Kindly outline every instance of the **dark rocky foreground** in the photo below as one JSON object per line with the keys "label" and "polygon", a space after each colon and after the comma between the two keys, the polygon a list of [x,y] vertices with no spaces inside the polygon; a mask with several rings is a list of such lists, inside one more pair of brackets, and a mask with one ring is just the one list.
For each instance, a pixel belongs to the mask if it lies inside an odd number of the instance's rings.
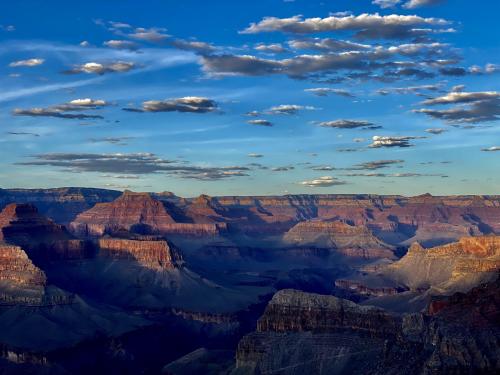
{"label": "dark rocky foreground", "polygon": [[42,373],[55,374],[121,373],[168,374],[316,374],[386,374],[496,373],[500,367],[498,320],[500,252],[500,198],[496,196],[413,197],[362,195],[328,195],[260,197],[214,197],[182,198],[169,193],[139,193],[80,188],[41,190],[0,190],[0,311],[0,374]]}

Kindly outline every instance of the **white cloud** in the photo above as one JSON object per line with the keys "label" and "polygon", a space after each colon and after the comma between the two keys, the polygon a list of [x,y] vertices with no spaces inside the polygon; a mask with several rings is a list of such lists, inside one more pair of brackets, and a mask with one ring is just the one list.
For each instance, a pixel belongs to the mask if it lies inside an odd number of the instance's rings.
{"label": "white cloud", "polygon": [[43,64],[45,60],[40,58],[31,58],[31,59],[15,61],[10,63],[9,66],[12,67],[32,67],[37,66]]}

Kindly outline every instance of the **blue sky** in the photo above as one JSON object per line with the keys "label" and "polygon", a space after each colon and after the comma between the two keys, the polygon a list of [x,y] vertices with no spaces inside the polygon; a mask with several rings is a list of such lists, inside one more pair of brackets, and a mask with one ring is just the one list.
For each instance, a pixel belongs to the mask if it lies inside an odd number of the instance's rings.
{"label": "blue sky", "polygon": [[251,1],[162,1],[85,1],[21,1],[0,3],[0,187],[38,187],[87,186],[144,191],[171,191],[183,196],[303,193],[452,194],[499,194],[500,53],[498,19],[500,4],[493,1],[451,1],[421,0]]}

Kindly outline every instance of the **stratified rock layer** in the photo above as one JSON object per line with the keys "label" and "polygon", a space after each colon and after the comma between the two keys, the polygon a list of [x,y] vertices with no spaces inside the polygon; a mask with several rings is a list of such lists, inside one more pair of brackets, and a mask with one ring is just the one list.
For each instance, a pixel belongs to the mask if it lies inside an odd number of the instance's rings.
{"label": "stratified rock layer", "polygon": [[105,258],[133,260],[138,262],[142,266],[156,270],[167,269],[172,269],[178,267],[182,261],[181,255],[171,244],[166,241],[157,241],[102,238],[98,240],[99,253],[99,257]]}
{"label": "stratified rock layer", "polygon": [[412,288],[424,288],[432,286],[443,286],[443,284],[451,284],[459,282],[465,282],[469,279],[478,279],[482,274],[489,275],[500,269],[500,236],[480,236],[478,237],[464,237],[457,242],[428,249],[425,249],[415,242],[402,259],[388,266],[384,274]]}
{"label": "stratified rock layer", "polygon": [[498,324],[500,317],[500,278],[496,281],[473,289],[465,294],[458,294],[431,303],[427,313],[417,313],[398,316],[373,307],[362,307],[351,302],[333,297],[288,290],[277,292],[257,324],[257,331],[246,336],[239,343],[236,356],[237,366],[234,374],[280,373],[287,374],[301,374],[305,373],[326,374],[361,373],[378,375],[387,374],[442,374],[497,373],[500,369],[500,328]]}
{"label": "stratified rock layer", "polygon": [[339,221],[305,221],[297,224],[286,233],[283,238],[284,242],[294,244],[333,248],[345,255],[354,257],[371,258],[385,257],[390,258],[394,258],[393,248],[375,237],[367,227],[350,225]]}
{"label": "stratified rock layer", "polygon": [[21,247],[17,246],[0,243],[0,282],[12,283],[21,286],[38,286],[45,285],[46,279],[44,272],[34,265],[25,252]]}
{"label": "stratified rock layer", "polygon": [[122,230],[133,231],[146,234],[151,233],[159,233],[163,231],[166,225],[174,223],[172,217],[167,213],[165,208],[162,203],[154,199],[148,193],[135,193],[126,191],[118,198],[114,201],[109,203],[98,203],[91,209],[80,214],[70,225],[71,230],[80,235],[101,236],[107,233],[112,233]]}

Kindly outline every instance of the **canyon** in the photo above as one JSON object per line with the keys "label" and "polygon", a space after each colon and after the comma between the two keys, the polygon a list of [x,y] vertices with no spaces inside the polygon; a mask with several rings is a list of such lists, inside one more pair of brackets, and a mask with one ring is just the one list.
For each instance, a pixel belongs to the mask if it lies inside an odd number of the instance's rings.
{"label": "canyon", "polygon": [[[184,198],[171,193],[141,193],[85,188],[52,189],[0,189],[0,365],[20,374],[24,371],[56,373],[137,373],[147,368],[147,373],[209,373],[216,368],[219,373],[248,374],[281,372],[288,374],[308,373],[436,374],[448,371],[461,373],[468,369],[486,373],[500,369],[498,342],[498,274],[500,267],[500,196],[461,196],[437,197],[427,194],[414,197],[366,195],[299,195],[240,197],[234,196]],[[86,367],[78,368],[84,358],[93,358]]]}

